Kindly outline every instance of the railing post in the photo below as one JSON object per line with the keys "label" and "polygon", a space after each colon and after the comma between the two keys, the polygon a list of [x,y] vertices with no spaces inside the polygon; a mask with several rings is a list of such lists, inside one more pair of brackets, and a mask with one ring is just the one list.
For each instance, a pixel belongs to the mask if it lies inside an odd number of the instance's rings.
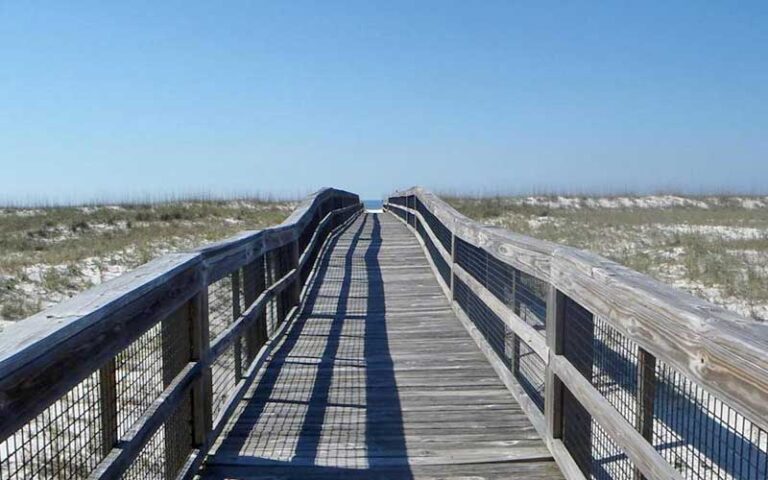
{"label": "railing post", "polygon": [[450,285],[451,301],[455,301],[455,275],[456,253],[456,244],[455,225],[454,221],[454,228],[451,232],[451,270]]}
{"label": "railing post", "polygon": [[[240,293],[241,291],[240,270],[238,269],[231,273],[232,301],[232,314],[233,322],[239,318],[242,312],[241,311],[240,301],[241,297]],[[243,335],[242,335],[234,341],[234,360],[235,382],[238,382],[242,377],[242,341]]]}
{"label": "railing post", "polygon": [[[637,403],[636,420],[636,428],[649,443],[653,444],[653,422],[654,402],[656,386],[656,357],[641,347],[638,348],[637,382],[636,399]],[[639,470],[635,467],[634,474],[634,479],[641,480],[645,478]]]}
{"label": "railing post", "polygon": [[[248,309],[260,294],[264,291],[265,287],[264,254],[243,268],[244,304]],[[247,329],[246,338],[246,346],[247,356],[249,363],[253,360],[266,339],[265,326],[265,310],[254,320],[254,324]]]}
{"label": "railing post", "polygon": [[[265,311],[265,318],[266,316],[265,327],[266,327],[264,340],[267,339],[276,326],[280,315],[281,303],[279,295],[274,297],[267,304]],[[265,253],[265,286],[268,287],[274,284],[278,276],[278,249]]]}
{"label": "railing post", "polygon": [[[299,270],[299,256],[300,258],[298,235],[296,239],[290,245],[289,270],[294,269],[297,271],[291,289],[290,305],[295,306],[299,304],[301,293],[301,276]],[[337,219],[334,215],[333,220]]]}
{"label": "railing post", "polygon": [[[206,446],[208,433],[212,430],[212,398],[213,394],[211,368],[209,366],[204,368],[199,378],[192,387],[192,433],[194,446]],[[200,361],[206,358],[210,349],[208,314],[208,298],[207,283],[205,281],[201,291],[193,297],[189,304],[191,356],[193,361]]]}
{"label": "railing post", "polygon": [[[510,369],[516,378],[519,376],[520,342],[519,337],[510,331],[512,338],[512,351],[510,359]],[[520,315],[519,304],[517,298],[517,293],[519,278],[519,270],[513,269],[512,279],[511,294],[512,303],[511,306],[513,313]]]}
{"label": "railing post", "polygon": [[552,438],[561,438],[563,423],[562,419],[563,405],[563,386],[560,380],[553,372],[549,364],[552,356],[563,354],[565,313],[565,297],[554,285],[549,285],[547,301],[546,338],[550,357],[547,361],[545,383],[545,413],[548,435]]}
{"label": "railing post", "polygon": [[100,382],[99,385],[100,390],[101,418],[101,427],[102,453],[107,456],[117,443],[118,437],[117,408],[116,360],[113,356],[99,371]]}

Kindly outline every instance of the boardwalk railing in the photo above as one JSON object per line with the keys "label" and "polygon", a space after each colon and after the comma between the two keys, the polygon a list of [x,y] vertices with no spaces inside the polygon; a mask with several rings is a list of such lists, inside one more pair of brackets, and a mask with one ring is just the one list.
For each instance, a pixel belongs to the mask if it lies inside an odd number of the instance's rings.
{"label": "boardwalk railing", "polygon": [[243,233],[231,239],[190,252],[167,255],[6,329],[0,340],[0,479],[33,478],[191,478],[265,359],[270,340],[279,334],[296,305],[326,238],[362,212],[358,195],[327,188],[307,198],[285,222],[275,227]]}
{"label": "boardwalk railing", "polygon": [[456,312],[546,442],[567,478],[630,479],[644,478],[695,479],[768,479],[768,325],[741,317],[591,253],[526,237],[469,220],[426,189],[414,188],[391,196],[384,206],[411,227],[423,243],[435,271]]}

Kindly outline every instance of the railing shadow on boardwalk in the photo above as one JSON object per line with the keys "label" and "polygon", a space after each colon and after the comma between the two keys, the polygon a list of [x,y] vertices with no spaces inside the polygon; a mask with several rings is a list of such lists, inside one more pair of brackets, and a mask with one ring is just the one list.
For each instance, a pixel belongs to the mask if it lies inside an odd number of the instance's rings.
{"label": "railing shadow on boardwalk", "polygon": [[[270,361],[271,366],[259,381],[237,424],[240,434],[230,435],[222,442],[220,451],[242,452],[250,438],[241,432],[248,431],[258,434],[258,423],[268,405],[278,403],[302,403],[306,405],[306,414],[290,419],[290,425],[281,425],[287,430],[301,426],[294,446],[275,447],[274,452],[264,449],[264,457],[257,458],[258,464],[269,469],[271,473],[295,474],[302,478],[310,472],[327,477],[351,478],[368,470],[375,470],[384,448],[388,459],[395,457],[408,458],[401,408],[387,335],[385,297],[382,275],[378,257],[382,242],[380,221],[377,215],[366,215],[357,226],[345,255],[335,309],[328,303],[332,296],[322,294],[323,285],[338,283],[334,269],[332,251],[338,245],[340,237],[333,238],[329,243],[327,253],[320,260],[315,278],[305,298],[295,324]],[[327,445],[329,435],[324,436],[323,427],[326,415],[333,416],[332,410],[339,407],[356,409],[365,415],[364,458],[355,457],[356,451],[342,434],[338,445]],[[332,388],[334,367],[343,366],[364,369],[365,395],[360,403],[334,402]],[[369,245],[364,254],[367,289],[365,293],[365,311],[361,315],[349,304],[360,298],[354,290],[353,279],[359,272],[353,272],[355,252],[369,222],[371,223]],[[295,357],[292,353],[303,335],[312,335],[312,319],[330,319],[326,342],[316,359]],[[360,331],[349,322],[363,322],[363,359],[348,359],[339,354],[345,330]],[[307,383],[312,385],[307,401],[281,400],[277,388],[300,391]],[[296,365],[316,367],[314,379],[293,378],[287,370]],[[397,466],[386,465],[387,474],[402,479],[412,479],[410,467],[405,463]],[[386,415],[386,426],[373,422],[377,415]],[[226,478],[238,478],[229,471]],[[239,453],[244,458],[251,453]],[[284,385],[296,381],[297,385]],[[333,314],[326,315],[331,307]],[[263,438],[270,437],[266,431]]]}

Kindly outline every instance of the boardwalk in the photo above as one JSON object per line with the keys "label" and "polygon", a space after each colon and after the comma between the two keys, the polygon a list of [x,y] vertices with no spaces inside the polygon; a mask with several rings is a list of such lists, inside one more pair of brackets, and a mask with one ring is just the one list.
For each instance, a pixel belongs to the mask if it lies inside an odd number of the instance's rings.
{"label": "boardwalk", "polygon": [[768,479],[768,324],[749,320],[590,253],[474,222],[425,189],[416,187],[388,197],[383,214],[364,214],[357,194],[324,187],[303,200],[282,224],[247,232],[189,252],[168,254],[13,325],[0,336],[0,478],[179,479],[466,479],[653,479]]}
{"label": "boardwalk", "polygon": [[331,243],[321,259],[298,318],[243,400],[205,465],[202,478],[292,479],[297,478],[562,478],[545,445],[453,313],[432,272],[418,240],[393,215],[363,215]]}

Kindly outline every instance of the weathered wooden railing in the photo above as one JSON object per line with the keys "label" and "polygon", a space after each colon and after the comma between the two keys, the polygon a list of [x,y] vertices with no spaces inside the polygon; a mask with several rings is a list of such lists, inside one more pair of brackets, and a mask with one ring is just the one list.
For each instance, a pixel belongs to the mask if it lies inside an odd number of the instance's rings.
{"label": "weathered wooden railing", "polygon": [[307,198],[285,222],[275,227],[243,233],[231,239],[188,253],[170,254],[8,328],[0,339],[0,479],[33,478],[191,478],[265,359],[269,342],[284,328],[325,240],[362,210],[358,195],[327,188]]}
{"label": "weathered wooden railing", "polygon": [[454,309],[548,445],[567,478],[629,479],[634,478],[768,479],[768,325],[748,320],[593,254],[485,226],[466,218],[427,190],[415,188],[391,196],[384,207],[407,223],[422,241],[438,277]]}

